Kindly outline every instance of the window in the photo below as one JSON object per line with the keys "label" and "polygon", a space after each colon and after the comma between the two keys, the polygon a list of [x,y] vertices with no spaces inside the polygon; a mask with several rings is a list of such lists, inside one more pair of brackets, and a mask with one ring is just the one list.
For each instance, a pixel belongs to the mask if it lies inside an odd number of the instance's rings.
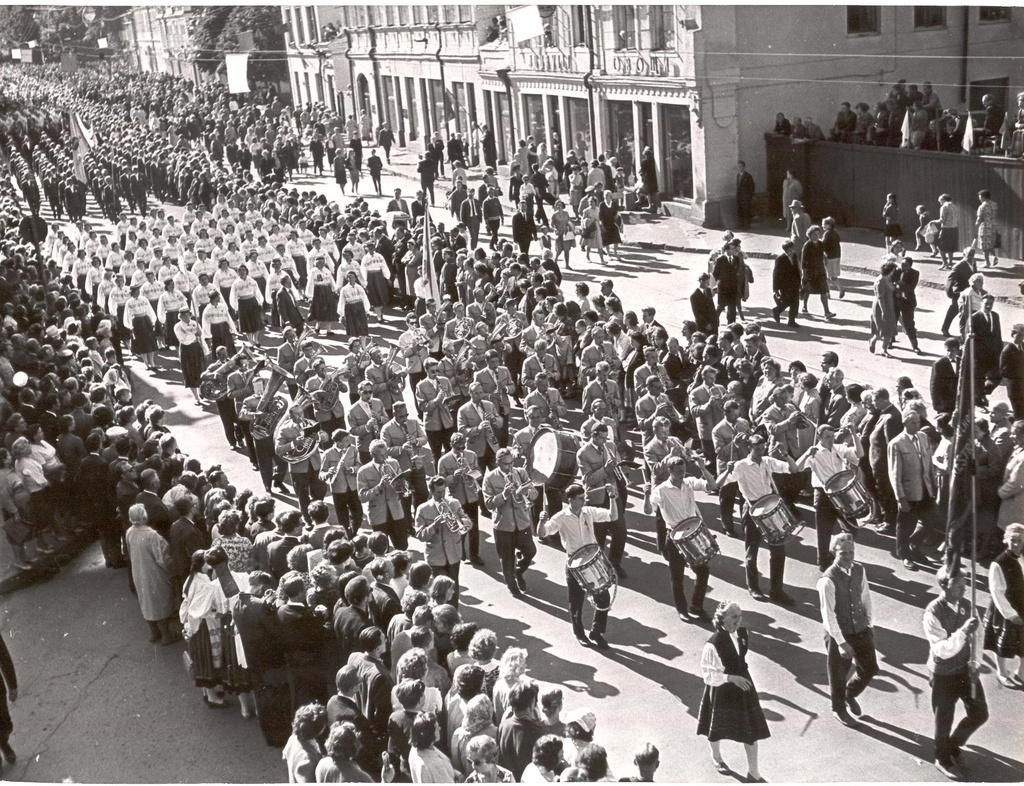
{"label": "window", "polygon": [[438,6],[434,5],[430,5],[426,7],[427,17],[427,23],[432,24],[439,22],[439,11]]}
{"label": "window", "polygon": [[914,6],[914,29],[944,28],[946,25],[946,8],[941,6]]}
{"label": "window", "polygon": [[458,17],[458,23],[469,23],[473,21],[472,14],[472,10],[471,6],[459,3],[457,7]]}
{"label": "window", "polygon": [[632,5],[618,5],[614,7],[613,20],[614,24],[615,50],[630,49],[636,49],[636,7]]}
{"label": "window", "polygon": [[396,7],[391,5],[384,6],[385,18],[385,22],[388,27],[391,27],[395,25],[396,13]]}
{"label": "window", "polygon": [[673,44],[674,20],[674,7],[669,5],[650,6],[649,13],[650,43],[650,50],[664,50],[672,48]]}
{"label": "window", "polygon": [[307,21],[309,36],[309,41],[314,43],[319,40],[320,34],[317,18],[316,7],[310,6],[306,8],[307,17]]}
{"label": "window", "polygon": [[866,34],[880,34],[880,8],[876,6],[847,6],[847,31],[849,35]]}
{"label": "window", "polygon": [[409,6],[402,5],[397,7],[398,9],[398,25],[409,25],[410,17]]}
{"label": "window", "polygon": [[444,24],[453,24],[456,20],[456,9],[450,4],[446,4],[442,6],[443,20]]}
{"label": "window", "polygon": [[585,46],[587,41],[587,16],[589,12],[589,6],[579,4],[571,6],[571,18],[572,38],[574,46]]}
{"label": "window", "polygon": [[379,8],[373,5],[367,6],[367,13],[368,25],[375,27],[379,25],[380,13]]}
{"label": "window", "polygon": [[297,43],[295,32],[293,26],[292,9],[287,7],[283,9],[283,24],[286,32],[291,38],[293,43]]}
{"label": "window", "polygon": [[1011,17],[1011,7],[1000,7],[984,6],[979,8],[979,21],[984,22],[997,22],[1010,21]]}

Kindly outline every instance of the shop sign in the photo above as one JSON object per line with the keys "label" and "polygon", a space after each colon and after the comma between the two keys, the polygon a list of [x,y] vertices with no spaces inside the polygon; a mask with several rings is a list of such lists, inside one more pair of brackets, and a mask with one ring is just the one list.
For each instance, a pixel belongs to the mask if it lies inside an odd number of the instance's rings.
{"label": "shop sign", "polygon": [[649,76],[666,76],[670,75],[669,60],[668,55],[650,55],[646,57],[639,55],[634,56],[628,55],[615,55],[612,59],[612,68],[617,74],[624,75]]}
{"label": "shop sign", "polygon": [[573,55],[556,52],[546,52],[540,53],[525,48],[522,52],[528,70],[543,72],[570,73],[575,71],[575,64]]}

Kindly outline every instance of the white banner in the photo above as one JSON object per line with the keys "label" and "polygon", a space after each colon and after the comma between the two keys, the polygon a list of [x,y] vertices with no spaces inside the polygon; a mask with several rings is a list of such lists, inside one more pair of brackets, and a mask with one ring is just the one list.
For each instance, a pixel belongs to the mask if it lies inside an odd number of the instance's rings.
{"label": "white banner", "polygon": [[246,93],[250,91],[247,74],[249,53],[231,53],[225,55],[227,73],[228,87],[229,93]]}
{"label": "white banner", "polygon": [[513,40],[517,43],[537,37],[543,36],[544,32],[543,24],[537,5],[528,5],[516,8],[506,13],[506,21],[512,32]]}
{"label": "white banner", "polygon": [[21,49],[19,48],[13,48],[11,51],[12,60],[21,60],[22,56]]}
{"label": "white banner", "polygon": [[97,47],[103,49],[108,48],[108,39],[104,37],[97,39]]}

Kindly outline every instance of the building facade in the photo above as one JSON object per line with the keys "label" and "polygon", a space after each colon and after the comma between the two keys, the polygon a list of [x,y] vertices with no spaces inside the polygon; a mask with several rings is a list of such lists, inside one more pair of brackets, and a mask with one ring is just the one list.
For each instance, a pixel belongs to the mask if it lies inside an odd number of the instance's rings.
{"label": "building facade", "polygon": [[309,103],[322,103],[335,112],[344,113],[344,97],[350,90],[346,79],[339,79],[329,50],[331,43],[340,33],[340,23],[343,18],[345,9],[337,6],[281,6],[282,22],[284,27],[289,77],[293,103],[298,106]]}

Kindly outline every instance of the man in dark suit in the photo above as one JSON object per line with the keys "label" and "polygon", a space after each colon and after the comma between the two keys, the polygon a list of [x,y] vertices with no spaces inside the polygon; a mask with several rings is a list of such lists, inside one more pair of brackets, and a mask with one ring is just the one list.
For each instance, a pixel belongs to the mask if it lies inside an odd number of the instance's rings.
{"label": "man in dark suit", "polygon": [[982,310],[974,313],[971,317],[971,328],[975,338],[975,387],[976,395],[981,403],[985,404],[987,394],[993,391],[999,384],[999,360],[1003,347],[999,315],[993,311],[994,296],[988,295],[984,298]]}
{"label": "man in dark suit", "polygon": [[481,208],[473,194],[469,192],[460,205],[459,219],[467,228],[470,235],[471,245],[474,249],[477,246],[481,221]]}
{"label": "man in dark suit", "polygon": [[381,751],[374,746],[373,732],[368,720],[362,712],[358,699],[358,690],[360,683],[359,671],[353,666],[345,664],[336,674],[337,693],[331,696],[326,708],[329,725],[344,722],[352,723],[358,732],[361,744],[359,753],[355,760],[367,773],[380,771],[381,763]]}
{"label": "man in dark suit", "polygon": [[896,283],[896,301],[899,317],[904,327],[913,349],[918,354],[922,354],[918,344],[917,332],[915,322],[915,315],[917,303],[916,290],[920,277],[920,272],[913,267],[913,259],[904,256]]}
{"label": "man in dark suit", "polygon": [[429,194],[431,204],[436,204],[436,200],[434,194],[434,185],[437,175],[437,170],[438,164],[433,159],[421,153],[417,167],[417,171],[419,175],[421,189],[424,193]]}
{"label": "man in dark suit", "polygon": [[401,195],[402,193],[401,189],[395,189],[394,194],[394,198],[390,200],[386,208],[386,212],[402,212],[407,215],[411,215],[409,206],[407,200],[403,199]]}
{"label": "man in dark suit", "polygon": [[346,585],[345,592],[346,605],[340,603],[336,605],[333,618],[333,627],[340,649],[342,662],[347,662],[349,656],[359,650],[359,636],[362,631],[373,626],[369,611],[370,586],[364,576],[357,576]]}
{"label": "man in dark suit", "polygon": [[878,420],[870,434],[869,443],[869,460],[874,481],[876,498],[882,509],[883,525],[877,530],[883,534],[895,534],[898,511],[898,503],[889,477],[888,445],[903,429],[903,421],[899,410],[891,403],[889,392],[884,388],[879,388],[874,391],[871,407],[878,413]]}
{"label": "man in dark suit", "polygon": [[290,693],[292,715],[301,706],[313,702],[326,703],[329,693],[328,682],[323,671],[324,655],[332,634],[331,628],[325,625],[325,620],[306,605],[304,584],[301,575],[292,571],[281,579],[279,590],[286,602],[277,612],[281,642],[284,648],[286,670]]}
{"label": "man in dark suit", "polygon": [[699,284],[690,297],[691,308],[698,330],[710,336],[716,335],[718,331],[718,314],[709,285],[711,276],[707,273],[702,273],[699,277]]}
{"label": "man in dark suit", "polygon": [[416,199],[412,203],[410,207],[411,212],[411,216],[414,222],[420,217],[424,215],[427,209],[427,203],[425,194],[423,190],[417,191]]}
{"label": "man in dark suit", "polygon": [[289,511],[281,516],[277,524],[282,536],[267,547],[268,559],[270,571],[275,580],[280,580],[283,575],[289,571],[287,558],[290,551],[301,543],[303,523],[301,515],[296,511]]}
{"label": "man in dark suit", "polygon": [[536,239],[537,231],[536,225],[526,202],[521,202],[517,211],[512,218],[512,234],[514,243],[518,246],[521,253],[529,253],[530,244]]}
{"label": "man in dark suit", "polygon": [[800,327],[796,321],[796,316],[799,305],[799,296],[801,280],[800,265],[795,252],[795,244],[790,239],[783,244],[783,253],[776,258],[773,273],[773,289],[776,305],[772,311],[774,319],[778,324],[782,313],[788,309],[789,313],[788,325],[794,327]]}
{"label": "man in dark suit", "polygon": [[974,264],[974,249],[969,249],[950,271],[947,276],[945,290],[947,296],[951,301],[942,325],[941,332],[944,339],[950,336],[949,329],[959,313],[959,295],[970,286],[970,278],[976,271]]}
{"label": "man in dark suit", "polygon": [[98,432],[87,435],[84,444],[87,454],[80,462],[75,480],[75,486],[83,492],[79,499],[79,514],[83,521],[98,531],[106,566],[110,568],[126,567],[122,545],[121,532],[115,518],[116,500],[114,485],[110,483],[109,463],[100,456],[103,438]]}
{"label": "man in dark suit", "polygon": [[500,194],[499,189],[492,187],[488,191],[488,196],[482,202],[481,209],[490,238],[489,249],[494,250],[498,244],[498,232],[503,222],[504,214],[500,199]]}
{"label": "man in dark suit", "polygon": [[375,744],[379,744],[382,751],[388,736],[388,720],[392,712],[391,693],[394,683],[382,660],[387,651],[387,640],[383,631],[375,626],[364,630],[359,637],[360,651],[349,656],[349,664],[357,669],[360,680],[357,696],[361,711],[369,722]]}
{"label": "man in dark suit", "polygon": [[947,414],[952,415],[955,409],[957,394],[957,368],[960,352],[960,341],[956,338],[946,338],[944,344],[946,354],[935,362],[932,367],[930,382],[930,395],[936,414]]}
{"label": "man in dark suit", "polygon": [[738,223],[740,227],[748,227],[753,219],[753,203],[756,187],[752,175],[745,168],[745,162],[741,160],[737,164],[736,195],[736,202]]}
{"label": "man in dark suit", "polygon": [[206,548],[208,544],[205,536],[193,521],[197,499],[189,493],[178,498],[173,505],[178,518],[171,524],[169,536],[169,548],[171,560],[170,574],[175,597],[179,597],[190,572],[192,555],[195,551]]}
{"label": "man in dark suit", "polygon": [[402,612],[399,596],[389,582],[393,577],[394,570],[389,560],[383,559],[376,559],[369,564],[369,570],[374,582],[371,587],[370,613],[374,625],[385,631],[392,618]]}
{"label": "man in dark suit", "polygon": [[1009,401],[1014,413],[1014,419],[1024,419],[1024,324],[1018,323],[1011,328],[1011,340],[1003,349],[999,358],[998,374],[1006,383]]}
{"label": "man in dark suit", "polygon": [[154,469],[150,468],[143,471],[138,479],[142,489],[135,498],[135,503],[143,505],[146,509],[148,524],[164,538],[169,541],[171,524],[173,520],[170,512],[157,494],[160,484],[158,473]]}
{"label": "man in dark suit", "polygon": [[824,383],[828,386],[829,392],[827,403],[824,407],[822,419],[822,423],[826,423],[838,431],[843,417],[852,405],[846,394],[846,388],[844,384],[844,372],[835,366],[826,373]]}

